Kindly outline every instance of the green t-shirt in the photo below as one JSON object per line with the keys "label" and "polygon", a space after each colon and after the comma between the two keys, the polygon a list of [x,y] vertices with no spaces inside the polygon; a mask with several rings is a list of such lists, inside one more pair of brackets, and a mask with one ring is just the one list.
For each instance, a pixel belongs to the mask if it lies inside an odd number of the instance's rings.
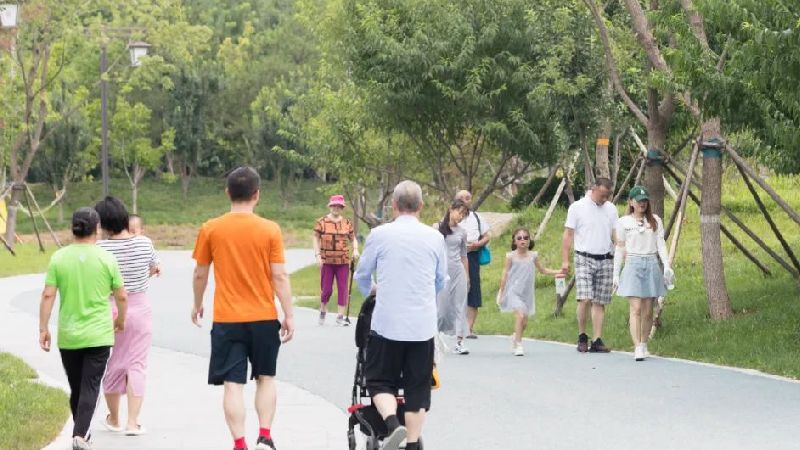
{"label": "green t-shirt", "polygon": [[45,283],[58,289],[60,300],[58,335],[58,347],[62,349],[77,349],[114,345],[113,321],[109,296],[113,290],[123,286],[123,280],[115,257],[109,252],[93,244],[72,244],[55,252],[50,260]]}

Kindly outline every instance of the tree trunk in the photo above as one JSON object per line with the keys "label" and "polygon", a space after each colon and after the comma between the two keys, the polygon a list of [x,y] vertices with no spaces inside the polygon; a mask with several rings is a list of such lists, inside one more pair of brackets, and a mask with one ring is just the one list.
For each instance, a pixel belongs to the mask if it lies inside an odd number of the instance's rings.
{"label": "tree trunk", "polygon": [[191,174],[188,167],[181,171],[181,185],[182,193],[184,200],[188,200],[188,194],[191,178]]}
{"label": "tree trunk", "polygon": [[664,216],[664,197],[665,191],[663,177],[663,160],[657,150],[663,150],[666,141],[667,127],[659,123],[654,123],[651,121],[647,128],[648,138],[648,147],[647,164],[644,176],[644,183],[649,193],[649,199],[653,213],[663,218]]}
{"label": "tree trunk", "polygon": [[611,124],[610,120],[606,118],[604,121],[601,132],[597,139],[595,150],[596,153],[595,158],[595,173],[597,177],[610,178],[611,174],[609,166],[609,141],[611,130]]}
{"label": "tree trunk", "polygon": [[701,242],[702,246],[704,278],[710,315],[713,321],[724,320],[732,317],[733,313],[726,286],[721,246],[720,225],[722,174],[721,149],[722,144],[721,135],[721,127],[719,119],[711,119],[703,124],[703,140],[702,144],[703,156],[701,212]]}
{"label": "tree trunk", "polygon": [[131,184],[132,192],[131,191],[132,197],[132,213],[134,214],[138,214],[138,182],[136,182]]}
{"label": "tree trunk", "polygon": [[20,197],[23,192],[22,190],[12,188],[10,199],[7,205],[6,230],[6,240],[9,246],[13,249],[16,242],[16,237],[17,207]]}

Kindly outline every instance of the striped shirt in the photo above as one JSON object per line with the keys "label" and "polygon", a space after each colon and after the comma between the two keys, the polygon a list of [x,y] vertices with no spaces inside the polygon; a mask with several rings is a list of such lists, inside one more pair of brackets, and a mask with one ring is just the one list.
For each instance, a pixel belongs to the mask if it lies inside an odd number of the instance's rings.
{"label": "striped shirt", "polygon": [[144,236],[134,236],[129,238],[121,239],[99,240],[97,245],[113,254],[116,258],[123,278],[125,290],[129,292],[144,292],[149,288],[150,270],[159,263],[151,240]]}

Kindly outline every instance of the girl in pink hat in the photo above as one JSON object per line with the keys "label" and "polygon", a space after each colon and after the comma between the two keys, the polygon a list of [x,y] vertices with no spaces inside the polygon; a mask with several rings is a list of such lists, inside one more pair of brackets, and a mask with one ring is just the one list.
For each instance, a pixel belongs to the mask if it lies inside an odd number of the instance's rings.
{"label": "girl in pink hat", "polygon": [[321,271],[321,301],[319,321],[320,326],[324,324],[327,310],[327,304],[333,292],[333,281],[336,280],[338,296],[338,308],[337,325],[346,326],[350,324],[349,320],[345,315],[345,309],[349,300],[348,281],[351,260],[350,255],[350,246],[352,246],[352,257],[356,260],[359,256],[358,243],[355,237],[353,223],[341,215],[346,205],[343,195],[332,195],[328,204],[330,213],[318,219],[314,228],[314,237],[313,242],[316,258]]}

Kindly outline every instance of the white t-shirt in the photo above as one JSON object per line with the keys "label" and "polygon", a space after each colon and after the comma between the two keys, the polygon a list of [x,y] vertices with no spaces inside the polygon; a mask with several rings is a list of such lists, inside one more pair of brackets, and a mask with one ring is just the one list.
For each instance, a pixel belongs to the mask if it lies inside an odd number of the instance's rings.
{"label": "white t-shirt", "polygon": [[657,228],[654,232],[648,221],[644,220],[642,225],[631,215],[626,215],[618,219],[616,230],[616,235],[618,242],[625,242],[625,250],[628,255],[652,255],[657,254],[659,241],[664,239],[665,232],[662,221],[657,215],[655,217]]}
{"label": "white t-shirt", "polygon": [[[467,242],[474,242],[479,240],[481,235],[485,234],[491,229],[490,224],[483,219],[477,212],[472,211],[460,222],[459,226],[465,230],[467,235]],[[480,219],[480,228],[479,230],[478,219]]]}
{"label": "white t-shirt", "polygon": [[588,194],[569,206],[565,227],[575,230],[574,239],[574,250],[597,255],[605,255],[614,251],[614,245],[611,237],[618,219],[618,213],[616,207],[610,202],[605,202],[602,206],[598,206]]}

